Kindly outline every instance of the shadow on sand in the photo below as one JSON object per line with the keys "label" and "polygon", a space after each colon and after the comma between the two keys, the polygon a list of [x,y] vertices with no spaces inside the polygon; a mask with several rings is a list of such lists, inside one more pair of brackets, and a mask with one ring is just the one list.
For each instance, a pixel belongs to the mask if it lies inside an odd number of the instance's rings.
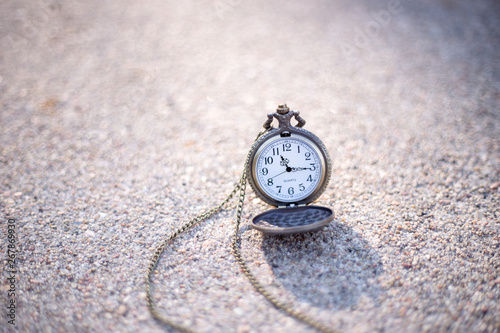
{"label": "shadow on sand", "polygon": [[353,309],[358,303],[361,294],[370,298],[375,304],[382,290],[377,282],[377,276],[383,272],[382,264],[377,253],[362,236],[349,227],[334,220],[331,224],[320,231],[294,235],[278,236],[265,236],[262,246],[265,257],[276,277],[276,282],[293,294],[298,300],[306,302],[313,306],[328,309]]}

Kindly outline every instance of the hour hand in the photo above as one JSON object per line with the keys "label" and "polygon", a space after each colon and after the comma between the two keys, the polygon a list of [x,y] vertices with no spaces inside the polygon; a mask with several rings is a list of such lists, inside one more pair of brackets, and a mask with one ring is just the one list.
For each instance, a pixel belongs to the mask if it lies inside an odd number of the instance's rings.
{"label": "hour hand", "polygon": [[286,166],[286,171],[288,172],[292,171],[293,168],[292,168],[288,166],[289,160],[284,158],[284,157],[280,155],[281,159],[280,165],[281,164],[282,166]]}
{"label": "hour hand", "polygon": [[289,160],[284,158],[284,157],[280,155],[281,161],[280,165],[281,164],[283,166],[289,167],[288,166],[288,164]]}

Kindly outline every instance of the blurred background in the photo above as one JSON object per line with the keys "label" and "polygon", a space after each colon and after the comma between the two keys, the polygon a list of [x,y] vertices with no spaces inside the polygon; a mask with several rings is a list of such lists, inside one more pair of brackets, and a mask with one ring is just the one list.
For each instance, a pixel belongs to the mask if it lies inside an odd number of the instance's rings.
{"label": "blurred background", "polygon": [[[287,102],[292,109],[300,110],[321,135],[333,131],[331,148],[336,149],[348,140],[403,141],[436,125],[437,131],[429,136],[449,135],[440,126],[454,125],[453,136],[464,130],[463,126],[493,127],[491,119],[497,119],[499,73],[498,69],[499,9],[495,1],[472,3],[461,1],[373,1],[251,2],[228,0],[180,3],[167,1],[82,3],[41,0],[37,1],[3,1],[1,5],[1,79],[2,99],[14,112],[3,110],[3,120],[20,119],[19,114],[27,115],[32,122],[50,120],[83,126],[77,136],[103,128],[108,141],[140,143],[148,138],[165,141],[173,135],[186,137],[200,150],[224,140],[229,151],[246,150],[265,114],[273,112],[279,102]],[[18,130],[11,122],[10,132]],[[454,102],[466,94],[466,100]]]}

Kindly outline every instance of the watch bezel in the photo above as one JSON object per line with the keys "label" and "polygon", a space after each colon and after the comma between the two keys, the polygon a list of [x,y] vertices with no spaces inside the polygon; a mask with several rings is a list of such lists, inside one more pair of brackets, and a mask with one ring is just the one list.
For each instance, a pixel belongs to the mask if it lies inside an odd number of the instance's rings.
{"label": "watch bezel", "polygon": [[[261,137],[252,147],[248,163],[247,175],[250,184],[257,196],[265,202],[276,207],[299,205],[307,205],[315,201],[325,190],[329,182],[331,175],[331,161],[326,148],[319,138],[312,133],[302,128],[293,127],[284,129],[272,129],[266,134]],[[258,182],[256,167],[258,158],[266,146],[277,140],[285,138],[298,139],[303,141],[312,147],[317,153],[320,159],[321,167],[321,173],[320,180],[316,189],[307,196],[298,201],[281,201],[267,194]]]}

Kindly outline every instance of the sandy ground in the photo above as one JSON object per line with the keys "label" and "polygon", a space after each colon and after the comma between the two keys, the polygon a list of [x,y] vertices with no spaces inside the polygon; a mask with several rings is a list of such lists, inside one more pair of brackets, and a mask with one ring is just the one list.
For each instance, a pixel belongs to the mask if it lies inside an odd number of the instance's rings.
{"label": "sandy ground", "polygon": [[[337,216],[327,228],[315,233],[282,237],[265,237],[248,225],[251,217],[270,208],[247,189],[242,234],[242,252],[256,276],[275,296],[337,331],[357,332],[500,332],[500,7],[497,1],[233,1],[97,1],[8,0],[0,2],[0,180],[2,273],[0,331],[12,332],[7,305],[15,299],[15,325],[19,332],[169,332],[152,318],[146,307],[144,277],[152,252],[164,237],[186,221],[225,199],[240,176],[246,155],[267,114],[284,101],[307,120],[306,128],[322,138],[333,159],[332,182],[316,204],[333,208]],[[228,209],[175,240],[163,256],[154,278],[155,298],[162,314],[199,332],[310,332],[314,331],[270,306],[241,273],[229,249],[234,226],[234,201]],[[15,232],[15,297],[8,298],[12,283],[8,257],[9,229]]]}

